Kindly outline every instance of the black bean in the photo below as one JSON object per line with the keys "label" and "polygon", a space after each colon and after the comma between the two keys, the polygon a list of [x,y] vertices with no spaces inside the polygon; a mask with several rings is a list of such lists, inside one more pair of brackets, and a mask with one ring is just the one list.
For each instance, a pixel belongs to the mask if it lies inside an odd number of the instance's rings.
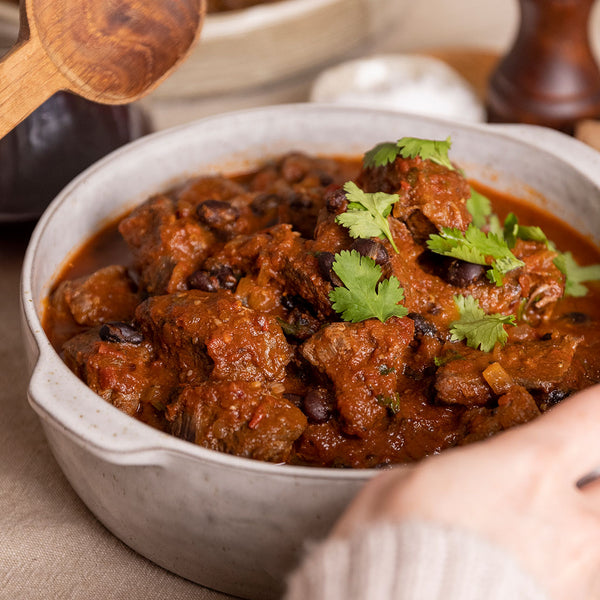
{"label": "black bean", "polygon": [[237,286],[238,280],[233,271],[231,267],[224,265],[211,269],[211,275],[216,276],[221,288],[222,288],[234,291]]}
{"label": "black bean", "polygon": [[332,176],[327,173],[322,172],[324,173],[319,173],[319,180],[320,184],[324,187],[326,187],[333,183],[334,180]]}
{"label": "black bean", "polygon": [[296,295],[286,294],[281,297],[281,304],[284,309],[291,310],[299,308],[303,310],[308,310],[309,304],[300,296]]}
{"label": "black bean", "polygon": [[485,270],[484,266],[463,261],[458,259],[454,259],[449,264],[446,274],[442,276],[445,281],[451,285],[458,287],[465,287],[475,282],[484,276]]}
{"label": "black bean", "polygon": [[414,321],[415,335],[424,335],[432,337],[436,336],[438,332],[434,324],[432,323],[419,313],[411,312],[406,316]]}
{"label": "black bean", "polygon": [[325,388],[314,388],[307,393],[302,402],[302,410],[306,415],[310,423],[324,423],[330,419],[332,412],[331,401],[329,393]]}
{"label": "black bean", "polygon": [[278,206],[282,203],[282,199],[279,195],[272,193],[261,193],[253,199],[250,206],[253,213],[259,216],[263,216],[277,209]]}
{"label": "black bean", "polygon": [[286,156],[281,165],[281,174],[286,181],[290,183],[298,183],[306,176],[310,168],[310,163],[305,156],[297,154]]}
{"label": "black bean", "polygon": [[333,253],[329,252],[319,252],[317,255],[318,268],[321,275],[324,279],[336,286],[342,286],[343,284],[337,275],[332,269],[332,267],[335,261],[335,257]]}
{"label": "black bean", "polygon": [[291,194],[288,200],[290,207],[295,210],[304,210],[309,209],[313,207],[313,201],[308,195],[294,192],[296,193]]}
{"label": "black bean", "polygon": [[189,277],[187,281],[189,288],[209,292],[216,292],[220,287],[218,278],[207,271],[197,270],[191,275]]}
{"label": "black bean", "polygon": [[143,335],[131,326],[122,322],[111,322],[102,325],[99,331],[99,336],[102,341],[120,343],[139,344],[143,342]]}
{"label": "black bean", "polygon": [[382,265],[389,263],[390,258],[386,249],[380,241],[370,238],[357,238],[352,244],[351,249],[358,251],[361,255],[373,259],[377,264]]}
{"label": "black bean", "polygon": [[590,317],[587,314],[579,312],[571,312],[564,314],[561,318],[569,321],[573,324],[584,324],[590,321]]}
{"label": "black bean", "polygon": [[345,192],[341,188],[337,188],[329,191],[325,194],[324,198],[328,212],[335,214],[338,214],[345,211],[348,203]]}
{"label": "black bean", "polygon": [[548,393],[546,401],[549,406],[552,406],[562,401],[570,395],[571,395],[571,392],[567,390],[563,390],[558,388],[554,388]]}
{"label": "black bean", "polygon": [[237,220],[239,216],[239,210],[234,206],[227,202],[218,200],[211,199],[203,202],[197,206],[196,210],[199,220],[211,227],[219,229],[231,224]]}
{"label": "black bean", "polygon": [[335,261],[335,257],[333,253],[324,251],[325,252],[319,252],[317,256],[317,260],[320,273],[325,279],[329,280],[332,267]]}

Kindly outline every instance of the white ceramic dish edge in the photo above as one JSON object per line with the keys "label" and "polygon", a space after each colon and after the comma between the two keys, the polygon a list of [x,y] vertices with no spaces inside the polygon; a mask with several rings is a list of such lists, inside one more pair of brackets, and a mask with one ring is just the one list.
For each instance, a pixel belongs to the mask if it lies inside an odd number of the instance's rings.
{"label": "white ceramic dish edge", "polygon": [[[155,562],[185,577],[226,592],[250,598],[276,597],[284,575],[298,558],[304,538],[322,536],[357,489],[374,471],[337,470],[273,465],[213,452],[154,430],[130,418],[100,399],[71,373],[51,347],[41,328],[40,307],[60,263],[77,239],[84,239],[100,224],[157,191],[204,168],[236,170],[263,157],[294,149],[331,153],[360,154],[377,142],[406,135],[437,137],[451,135],[455,143],[451,157],[475,178],[493,183],[498,170],[513,168],[517,177],[495,181],[511,191],[522,180],[546,193],[549,206],[590,235],[600,228],[600,155],[577,141],[550,130],[526,126],[495,126],[458,124],[397,113],[310,104],[277,106],[212,117],[138,140],[112,153],[76,178],[46,210],[34,232],[23,264],[22,303],[27,350],[33,372],[28,394],[31,405],[41,419],[52,450],[73,487],[99,519],[123,541]],[[535,172],[534,166],[545,165],[543,174]],[[287,507],[285,511],[273,510],[273,504]],[[73,223],[79,223],[82,231],[73,231]],[[63,220],[69,227],[57,227]]]}

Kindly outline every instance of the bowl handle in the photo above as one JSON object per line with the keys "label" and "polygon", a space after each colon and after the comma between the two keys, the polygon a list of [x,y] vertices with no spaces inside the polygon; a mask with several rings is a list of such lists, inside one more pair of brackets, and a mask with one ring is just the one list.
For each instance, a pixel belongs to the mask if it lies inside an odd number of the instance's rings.
{"label": "bowl handle", "polygon": [[[65,364],[51,371],[44,368],[44,349],[42,349],[32,373],[27,393],[29,403],[40,419],[48,437],[58,440],[65,435],[82,448],[111,463],[122,465],[165,465],[169,458],[171,447],[184,442],[165,433],[159,432],[123,413],[97,395],[71,373]],[[163,438],[159,440],[160,448],[147,438],[156,438],[157,434]],[[46,428],[51,428],[50,437]]]}

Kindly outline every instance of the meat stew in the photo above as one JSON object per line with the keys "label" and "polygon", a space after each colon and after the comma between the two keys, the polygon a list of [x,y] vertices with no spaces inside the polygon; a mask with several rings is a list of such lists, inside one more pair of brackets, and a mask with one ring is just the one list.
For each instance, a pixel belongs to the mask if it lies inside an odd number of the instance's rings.
{"label": "meat stew", "polygon": [[[383,160],[351,160],[290,153],[241,176],[205,175],[151,198],[92,240],[62,273],[48,301],[44,326],[51,340],[73,372],[109,403],[150,425],[207,448],[271,462],[321,466],[363,468],[412,461],[453,446],[476,441],[533,418],[576,391],[600,381],[599,284],[570,282],[564,264],[598,262],[598,250],[564,223],[537,208],[473,184],[452,163],[434,157],[393,153]],[[483,242],[485,261],[476,258],[477,242]],[[490,200],[493,210],[481,210]]]}

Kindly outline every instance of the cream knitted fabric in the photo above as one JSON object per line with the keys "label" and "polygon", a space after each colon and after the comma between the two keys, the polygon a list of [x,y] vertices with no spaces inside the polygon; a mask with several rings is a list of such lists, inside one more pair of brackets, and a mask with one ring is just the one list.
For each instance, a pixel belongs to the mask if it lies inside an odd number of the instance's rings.
{"label": "cream knitted fabric", "polygon": [[379,525],[354,534],[349,540],[327,540],[311,550],[297,571],[290,578],[286,600],[549,600],[530,577],[523,572],[511,557],[498,548],[469,532],[422,522],[407,522],[395,525],[389,524]]}

